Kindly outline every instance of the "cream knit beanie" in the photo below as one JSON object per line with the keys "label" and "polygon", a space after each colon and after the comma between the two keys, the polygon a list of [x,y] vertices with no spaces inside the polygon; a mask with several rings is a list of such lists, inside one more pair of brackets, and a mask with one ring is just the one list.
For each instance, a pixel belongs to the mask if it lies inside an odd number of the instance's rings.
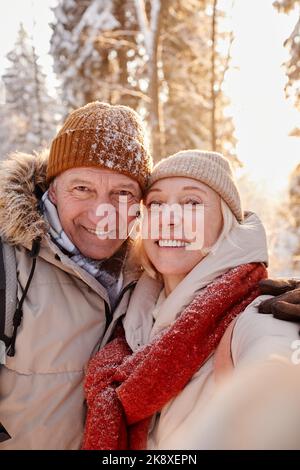
{"label": "cream knit beanie", "polygon": [[155,165],[149,180],[148,188],[153,185],[156,181],[169,177],[186,177],[198,180],[211,188],[218,193],[227,204],[239,222],[243,221],[243,214],[240,196],[238,189],[234,180],[233,173],[229,162],[221,153],[196,150],[181,151],[162,160]]}

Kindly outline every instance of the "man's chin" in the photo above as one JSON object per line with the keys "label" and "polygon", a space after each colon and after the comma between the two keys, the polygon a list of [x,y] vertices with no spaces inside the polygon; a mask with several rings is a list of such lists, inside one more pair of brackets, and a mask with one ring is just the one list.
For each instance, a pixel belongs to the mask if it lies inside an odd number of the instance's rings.
{"label": "man's chin", "polygon": [[85,246],[81,247],[77,247],[83,256],[96,260],[101,260],[107,258],[109,258],[115,254],[118,250],[124,241],[124,240],[118,243],[113,243],[110,241],[105,241],[104,239],[103,244],[97,246],[91,247]]}

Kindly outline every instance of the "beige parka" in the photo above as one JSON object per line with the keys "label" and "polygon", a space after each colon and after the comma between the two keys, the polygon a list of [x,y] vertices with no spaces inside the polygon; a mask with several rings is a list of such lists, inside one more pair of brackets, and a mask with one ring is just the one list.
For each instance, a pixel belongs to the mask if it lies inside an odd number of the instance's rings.
{"label": "beige parka", "polygon": [[118,304],[110,324],[105,317],[109,315],[109,299],[105,288],[95,279],[66,256],[50,239],[45,221],[37,209],[36,185],[44,192],[46,188],[45,176],[48,157],[46,153],[36,156],[18,153],[3,163],[0,172],[0,234],[5,241],[15,247],[17,267],[18,289],[17,295],[19,300],[32,267],[32,260],[28,255],[33,239],[41,237],[41,247],[32,281],[23,306],[23,318],[17,334],[15,357],[7,357],[6,364],[0,368],[0,421],[12,438],[0,444],[0,450],[9,449],[80,449],[85,417],[85,408],[83,388],[84,370],[89,359],[101,342],[106,342],[118,318],[125,313],[132,288],[140,274],[140,270],[129,261],[122,274],[124,281]]}

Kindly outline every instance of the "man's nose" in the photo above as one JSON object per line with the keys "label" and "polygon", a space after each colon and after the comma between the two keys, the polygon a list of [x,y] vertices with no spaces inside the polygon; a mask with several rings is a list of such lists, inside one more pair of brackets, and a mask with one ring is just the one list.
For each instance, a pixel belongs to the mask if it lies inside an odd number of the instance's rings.
{"label": "man's nose", "polygon": [[88,217],[91,223],[92,223],[96,226],[102,218],[110,218],[114,215],[115,210],[112,204],[110,204],[108,196],[104,195],[100,195],[98,198],[91,202],[88,208]]}

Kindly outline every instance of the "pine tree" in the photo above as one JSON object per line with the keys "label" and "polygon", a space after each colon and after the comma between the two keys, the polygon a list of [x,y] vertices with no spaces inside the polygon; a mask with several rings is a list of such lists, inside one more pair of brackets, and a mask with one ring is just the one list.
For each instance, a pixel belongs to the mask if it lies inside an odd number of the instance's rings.
{"label": "pine tree", "polygon": [[37,150],[47,146],[55,133],[57,118],[55,101],[49,96],[46,85],[46,78],[38,62],[38,58],[33,45],[28,36],[23,26],[21,25],[15,45],[14,49],[9,52],[7,56],[10,63],[2,78],[4,84],[5,94],[5,112],[12,123],[9,139],[10,145],[14,150],[27,151]]}
{"label": "pine tree", "polygon": [[[209,41],[212,37],[212,2],[205,0],[188,0],[184,2],[172,1],[164,26],[164,33],[163,58],[165,82],[168,97],[165,104],[166,149],[168,153],[180,148],[191,148],[196,147],[224,151],[227,155],[233,153],[235,142],[233,134],[234,130],[232,120],[224,116],[224,109],[227,103],[221,88],[227,65],[227,56],[222,56],[217,49],[219,42],[219,31],[215,26],[214,41]],[[214,73],[212,73],[212,56],[214,56]],[[218,23],[218,17],[213,20]]]}
{"label": "pine tree", "polygon": [[[51,46],[50,51],[54,60],[54,70],[61,81],[60,92],[63,103],[66,109],[65,114],[71,109],[79,106],[86,101],[92,101],[85,95],[90,93],[91,85],[88,75],[84,70],[80,74],[78,70],[78,66],[81,44],[76,43],[73,39],[73,31],[80,22],[82,16],[90,5],[92,0],[83,0],[79,2],[72,0],[65,0],[60,2],[53,10],[56,20],[55,24],[51,25],[53,32],[51,39]],[[95,54],[92,50],[91,57],[95,58]]]}
{"label": "pine tree", "polygon": [[[164,23],[162,32],[164,39],[162,50],[163,73],[164,77],[163,86],[166,91],[164,111],[166,146],[166,153],[172,153],[181,148],[190,148],[197,147],[224,152],[235,161],[234,152],[235,143],[233,122],[231,118],[225,116],[224,110],[228,103],[222,89],[225,74],[227,70],[230,56],[231,34],[223,31],[221,24],[224,14],[218,7],[216,0],[188,0],[184,3],[177,0],[171,2]],[[221,40],[223,44],[222,54],[219,47]]]}
{"label": "pine tree", "polygon": [[[297,109],[300,110],[300,0],[278,0],[274,2],[274,6],[281,12],[286,13],[286,14],[295,9],[298,9],[299,13],[299,17],[293,30],[290,35],[286,40],[284,44],[289,50],[289,58],[285,65],[287,77],[288,79],[285,88],[285,90],[287,97],[293,97]],[[300,129],[295,129],[291,134],[296,136],[300,136]]]}
{"label": "pine tree", "polygon": [[[233,123],[231,119],[225,116],[224,111],[228,103],[222,89],[225,74],[229,63],[232,34],[224,31],[221,24],[224,17],[217,0],[187,0],[183,2],[176,0],[168,1],[154,0],[148,1],[135,0],[139,28],[143,37],[147,91],[150,100],[146,108],[148,112],[147,120],[151,131],[153,153],[156,160],[181,148],[199,147],[214,150],[223,151],[237,163],[234,153],[235,140]],[[219,46],[222,40],[224,51],[227,44],[227,53],[221,53]]]}
{"label": "pine tree", "polygon": [[114,8],[114,15],[120,25],[120,29],[116,31],[108,33],[110,37],[108,40],[114,48],[114,54],[118,55],[115,62],[117,70],[116,76],[116,81],[114,82],[115,92],[112,97],[112,102],[130,106],[135,109],[138,109],[140,105],[146,97],[141,90],[139,82],[137,79],[140,75],[139,70],[143,63],[139,49],[137,38],[138,25],[132,0],[114,0],[113,4]]}

